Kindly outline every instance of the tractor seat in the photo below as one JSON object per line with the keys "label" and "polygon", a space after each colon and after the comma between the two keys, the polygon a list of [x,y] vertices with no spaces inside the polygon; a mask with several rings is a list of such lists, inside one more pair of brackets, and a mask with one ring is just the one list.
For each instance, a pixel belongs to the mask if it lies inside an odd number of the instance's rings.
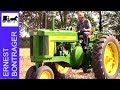
{"label": "tractor seat", "polygon": [[[95,32],[95,28],[93,27],[91,27],[91,33],[93,34],[89,35],[88,36],[89,40],[90,39],[94,37],[94,34],[93,33]],[[83,39],[83,35],[80,35],[79,38]]]}
{"label": "tractor seat", "polygon": [[[89,40],[90,39],[94,37],[94,35],[88,35]],[[83,39],[83,35],[78,36],[82,39]]]}

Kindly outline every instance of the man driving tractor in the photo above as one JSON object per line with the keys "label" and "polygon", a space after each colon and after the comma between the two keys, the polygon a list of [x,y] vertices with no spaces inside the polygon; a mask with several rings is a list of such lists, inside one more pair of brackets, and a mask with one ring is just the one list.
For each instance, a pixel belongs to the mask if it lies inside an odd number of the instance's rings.
{"label": "man driving tractor", "polygon": [[83,35],[83,43],[84,49],[88,48],[86,47],[88,44],[88,35],[92,34],[91,33],[91,24],[89,20],[87,19],[85,19],[84,14],[83,12],[79,12],[78,15],[78,21],[77,25],[76,30],[78,33],[78,38],[79,40],[79,35]]}

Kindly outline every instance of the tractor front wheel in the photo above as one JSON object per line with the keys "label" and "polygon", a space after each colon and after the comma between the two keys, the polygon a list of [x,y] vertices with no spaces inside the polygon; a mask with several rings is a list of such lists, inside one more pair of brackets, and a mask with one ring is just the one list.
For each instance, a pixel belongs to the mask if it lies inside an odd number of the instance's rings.
{"label": "tractor front wheel", "polygon": [[117,76],[119,72],[119,67],[120,63],[119,65],[120,59],[120,49],[118,41],[113,35],[103,35],[99,37],[96,43],[93,47],[93,57],[92,55],[93,63],[93,72],[95,73],[95,77],[98,79],[115,79]]}
{"label": "tractor front wheel", "polygon": [[68,67],[65,67],[61,65],[58,63],[46,63],[45,65],[49,66],[53,71],[54,73],[54,79],[66,79],[69,73],[70,71],[71,73],[72,68]]}
{"label": "tractor front wheel", "polygon": [[26,73],[25,79],[34,79],[35,78],[36,66],[31,66]]}
{"label": "tractor front wheel", "polygon": [[36,79],[54,79],[54,74],[52,70],[49,66],[42,66],[38,68],[36,72]]}

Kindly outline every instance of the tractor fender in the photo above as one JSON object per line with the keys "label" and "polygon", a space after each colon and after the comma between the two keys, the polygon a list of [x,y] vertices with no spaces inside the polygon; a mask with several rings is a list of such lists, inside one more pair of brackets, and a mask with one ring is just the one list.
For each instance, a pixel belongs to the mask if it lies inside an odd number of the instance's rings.
{"label": "tractor fender", "polygon": [[70,56],[70,63],[72,67],[78,67],[82,64],[83,58],[83,50],[81,46],[76,46],[76,47],[72,49]]}

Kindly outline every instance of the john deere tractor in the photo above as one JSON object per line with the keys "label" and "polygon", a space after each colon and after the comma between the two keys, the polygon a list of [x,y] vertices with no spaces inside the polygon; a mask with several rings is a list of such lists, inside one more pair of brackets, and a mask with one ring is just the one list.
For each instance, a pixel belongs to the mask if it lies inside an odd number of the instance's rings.
{"label": "john deere tractor", "polygon": [[71,69],[77,69],[82,68],[85,73],[90,69],[92,69],[97,79],[115,79],[117,76],[119,72],[120,54],[120,48],[118,42],[118,40],[111,34],[104,34],[100,32],[95,30],[96,29],[92,27],[91,29],[92,33],[88,38],[89,43],[87,47],[87,49],[84,49],[83,41],[83,37],[81,34],[78,39],[78,35],[77,32],[69,30],[55,29],[55,15],[53,12],[52,17],[52,28],[50,29],[37,29],[33,30],[30,34],[30,54],[31,62],[33,62],[36,64],[35,65],[30,67],[27,72],[26,75],[26,79],[53,79],[66,78],[69,73],[70,73]]}

